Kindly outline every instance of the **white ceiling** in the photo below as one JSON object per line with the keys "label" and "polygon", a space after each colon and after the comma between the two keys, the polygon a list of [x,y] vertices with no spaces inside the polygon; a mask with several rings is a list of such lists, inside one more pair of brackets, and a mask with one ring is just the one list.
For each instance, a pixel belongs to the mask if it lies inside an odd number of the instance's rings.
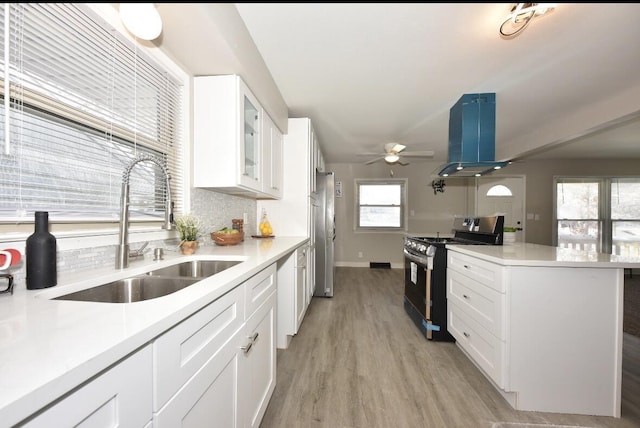
{"label": "white ceiling", "polygon": [[[449,109],[464,93],[495,92],[497,101],[496,138],[496,159],[501,160],[519,159],[524,155],[564,157],[640,157],[640,27],[636,23],[640,17],[640,4],[598,4],[564,3],[550,14],[537,18],[518,37],[503,39],[497,30],[512,6],[508,3],[292,3],[237,3],[236,6],[288,107],[290,117],[311,117],[328,162],[366,162],[359,154],[380,152],[388,141],[407,145],[406,151],[435,150],[435,160],[446,161]],[[189,61],[185,50],[182,60]]]}

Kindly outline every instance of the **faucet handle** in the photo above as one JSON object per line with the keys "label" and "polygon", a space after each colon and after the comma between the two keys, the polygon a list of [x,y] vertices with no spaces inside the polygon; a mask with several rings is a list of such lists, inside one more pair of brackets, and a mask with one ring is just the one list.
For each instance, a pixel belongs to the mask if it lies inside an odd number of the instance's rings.
{"label": "faucet handle", "polygon": [[136,250],[131,250],[129,253],[129,257],[138,257],[143,255],[143,252],[149,243],[149,241],[145,241],[140,248]]}

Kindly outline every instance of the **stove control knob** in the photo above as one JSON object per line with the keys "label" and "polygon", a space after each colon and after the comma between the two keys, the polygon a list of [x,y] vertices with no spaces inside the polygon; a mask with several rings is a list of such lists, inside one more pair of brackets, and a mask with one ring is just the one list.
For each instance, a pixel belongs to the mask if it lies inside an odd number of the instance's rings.
{"label": "stove control knob", "polygon": [[426,250],[426,246],[424,244],[420,244],[418,247],[418,251],[422,253],[424,253]]}

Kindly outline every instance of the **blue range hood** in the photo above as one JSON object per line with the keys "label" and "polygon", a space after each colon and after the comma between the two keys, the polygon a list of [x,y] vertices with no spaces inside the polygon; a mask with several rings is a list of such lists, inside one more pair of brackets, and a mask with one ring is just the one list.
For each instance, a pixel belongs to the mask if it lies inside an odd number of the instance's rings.
{"label": "blue range hood", "polygon": [[454,176],[459,177],[470,177],[483,175],[505,166],[509,163],[495,161],[495,144],[496,98],[495,93],[480,93],[478,94],[464,94],[450,110],[449,129],[448,163],[439,168],[438,175],[444,177]]}

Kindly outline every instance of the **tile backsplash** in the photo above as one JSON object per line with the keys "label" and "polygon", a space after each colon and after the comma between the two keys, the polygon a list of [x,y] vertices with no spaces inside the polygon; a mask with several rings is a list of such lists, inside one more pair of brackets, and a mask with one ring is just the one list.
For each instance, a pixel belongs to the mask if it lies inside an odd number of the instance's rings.
{"label": "tile backsplash", "polygon": [[[210,237],[210,232],[232,226],[231,220],[235,218],[243,218],[243,214],[247,212],[248,222],[244,226],[245,235],[248,236],[255,233],[257,221],[257,205],[255,200],[221,193],[203,189],[191,188],[191,213],[201,219],[204,226],[202,235],[199,239],[200,245],[215,245]],[[73,272],[91,269],[114,263],[117,245],[103,246],[62,251],[57,252],[57,273]],[[160,247],[166,252],[178,252],[179,239],[175,238],[150,242],[144,252],[146,258],[153,258],[153,249]],[[15,287],[25,287],[26,281],[25,263],[21,262],[18,269],[10,271],[14,275]],[[132,244],[130,249],[135,249],[137,244]]]}

